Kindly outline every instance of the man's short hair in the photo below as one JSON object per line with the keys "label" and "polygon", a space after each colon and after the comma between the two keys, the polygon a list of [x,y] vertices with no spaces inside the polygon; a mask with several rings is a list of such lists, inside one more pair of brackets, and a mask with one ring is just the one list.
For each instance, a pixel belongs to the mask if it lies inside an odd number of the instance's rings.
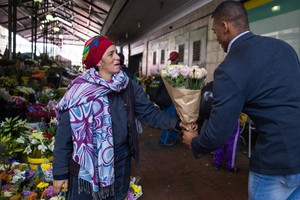
{"label": "man's short hair", "polygon": [[124,65],[124,57],[123,53],[118,53],[118,54],[120,58],[120,64],[123,65]]}

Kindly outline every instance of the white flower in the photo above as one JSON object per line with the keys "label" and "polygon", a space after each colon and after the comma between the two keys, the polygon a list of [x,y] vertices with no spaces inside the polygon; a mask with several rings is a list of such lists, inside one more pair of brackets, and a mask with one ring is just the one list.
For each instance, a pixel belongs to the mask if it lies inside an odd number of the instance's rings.
{"label": "white flower", "polygon": [[32,151],[31,147],[30,146],[30,145],[26,147],[24,151],[24,153],[30,154]]}
{"label": "white flower", "polygon": [[22,171],[18,169],[15,169],[13,170],[14,174],[18,174],[22,172]]}
{"label": "white flower", "polygon": [[208,76],[207,75],[207,70],[204,68],[200,68],[201,74],[201,78]]}
{"label": "white flower", "polygon": [[199,79],[203,78],[207,76],[207,72],[206,69],[202,68],[200,68],[197,66],[193,66],[191,71],[190,73],[190,77],[197,79]]}
{"label": "white flower", "polygon": [[15,174],[10,182],[14,184],[18,182],[22,182],[26,179],[25,174],[27,172],[24,171],[22,172],[18,172],[20,173]]}
{"label": "white flower", "polygon": [[21,86],[17,86],[17,89],[22,92],[26,94],[35,94],[35,92],[32,88],[28,87]]}
{"label": "white flower", "polygon": [[54,136],[51,142],[48,146],[48,148],[52,151],[54,151],[54,147],[55,141]]}
{"label": "white flower", "polygon": [[15,168],[13,167],[20,165],[21,163],[15,161],[15,162],[12,163],[11,168]]}
{"label": "white flower", "polygon": [[24,144],[25,142],[25,138],[22,136],[20,136],[16,141],[17,143]]}
{"label": "white flower", "polygon": [[47,150],[47,146],[44,145],[44,143],[42,143],[38,145],[38,150],[39,150],[43,153]]}
{"label": "white flower", "polygon": [[31,139],[30,143],[33,144],[39,144],[40,142],[40,141],[34,138],[32,139]]}
{"label": "white flower", "polygon": [[4,197],[8,197],[8,198],[13,196],[13,192],[11,192],[5,191],[4,193]]}

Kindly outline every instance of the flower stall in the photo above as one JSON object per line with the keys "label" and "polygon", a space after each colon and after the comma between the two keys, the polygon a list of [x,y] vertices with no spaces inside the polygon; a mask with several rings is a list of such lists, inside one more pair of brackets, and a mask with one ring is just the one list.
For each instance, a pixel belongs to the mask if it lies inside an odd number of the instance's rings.
{"label": "flower stall", "polygon": [[59,196],[53,193],[53,189],[52,182],[53,181],[52,174],[52,167],[51,163],[44,163],[39,166],[38,169],[33,170],[28,163],[24,163],[14,162],[9,165],[0,164],[0,177],[1,181],[0,188],[0,200],[41,200],[39,199],[48,200],[61,200],[65,199],[63,195]]}

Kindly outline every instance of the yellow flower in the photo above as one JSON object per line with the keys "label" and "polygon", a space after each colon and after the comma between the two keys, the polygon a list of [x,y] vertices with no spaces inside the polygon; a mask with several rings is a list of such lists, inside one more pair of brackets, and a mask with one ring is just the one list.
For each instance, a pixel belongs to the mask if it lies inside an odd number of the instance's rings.
{"label": "yellow flower", "polygon": [[45,163],[41,164],[41,167],[43,171],[46,171],[51,168],[51,164],[49,163]]}
{"label": "yellow flower", "polygon": [[45,188],[49,186],[49,183],[41,182],[36,186],[40,189],[41,189]]}
{"label": "yellow flower", "polygon": [[141,192],[141,188],[137,185],[136,184],[132,184],[131,186],[134,191],[135,196],[136,195],[140,193]]}
{"label": "yellow flower", "polygon": [[36,130],[32,131],[32,134],[28,137],[33,140],[36,139],[40,141],[44,141],[42,140],[44,139],[43,132],[37,132]]}

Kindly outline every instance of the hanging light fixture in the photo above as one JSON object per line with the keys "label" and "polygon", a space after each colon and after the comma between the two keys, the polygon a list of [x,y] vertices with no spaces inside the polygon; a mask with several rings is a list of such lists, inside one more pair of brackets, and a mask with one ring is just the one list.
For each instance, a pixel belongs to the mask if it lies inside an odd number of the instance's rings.
{"label": "hanging light fixture", "polygon": [[54,18],[52,14],[50,13],[49,12],[46,16],[46,19],[49,21],[54,21]]}
{"label": "hanging light fixture", "polygon": [[280,5],[276,5],[271,8],[272,12],[279,12],[280,10]]}
{"label": "hanging light fixture", "polygon": [[55,32],[59,32],[60,28],[56,26],[54,27],[53,28],[54,33]]}
{"label": "hanging light fixture", "polygon": [[40,30],[43,30],[45,26],[43,25],[45,24],[41,24],[40,26]]}
{"label": "hanging light fixture", "polygon": [[34,0],[35,3],[42,3],[43,0]]}

